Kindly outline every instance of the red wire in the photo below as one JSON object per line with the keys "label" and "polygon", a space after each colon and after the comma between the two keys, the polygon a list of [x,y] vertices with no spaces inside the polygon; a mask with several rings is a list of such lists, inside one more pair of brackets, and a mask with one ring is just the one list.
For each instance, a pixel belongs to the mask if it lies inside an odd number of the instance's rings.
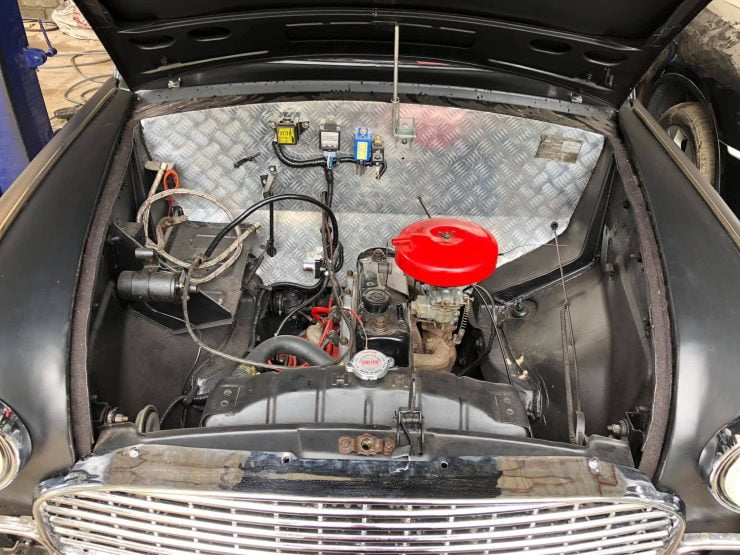
{"label": "red wire", "polygon": [[[180,188],[180,184],[179,175],[174,169],[168,169],[165,173],[163,177],[163,186],[164,190],[167,190]],[[173,196],[164,197],[170,205],[174,204],[175,200]],[[170,187],[170,178],[172,178],[172,184]]]}
{"label": "red wire", "polygon": [[333,321],[329,321],[324,325],[324,329],[321,338],[319,342],[319,346],[323,346],[329,332],[332,331],[333,327]]}
{"label": "red wire", "polygon": [[311,310],[311,314],[312,318],[320,322],[324,320],[318,315],[321,314],[328,314],[330,310],[329,308],[325,307],[315,307]]}

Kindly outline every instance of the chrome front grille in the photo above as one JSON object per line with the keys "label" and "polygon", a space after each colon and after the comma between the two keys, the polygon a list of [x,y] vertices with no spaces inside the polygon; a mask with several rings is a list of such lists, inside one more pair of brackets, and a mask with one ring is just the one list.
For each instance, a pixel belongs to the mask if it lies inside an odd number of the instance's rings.
{"label": "chrome front grille", "polygon": [[226,553],[338,554],[485,553],[493,555],[606,554],[670,554],[680,540],[684,526],[677,498],[659,491],[637,470],[593,458],[566,456],[470,456],[418,461],[377,458],[325,459],[300,458],[290,453],[223,450],[150,444],[125,447],[95,454],[77,463],[66,476],[42,483],[33,511],[42,539],[51,549],[65,553],[204,554]]}
{"label": "chrome front grille", "polygon": [[681,526],[679,517],[664,507],[640,501],[587,501],[579,502],[478,500],[474,501],[346,500],[173,491],[141,491],[81,489],[73,493],[61,493],[46,498],[39,507],[39,516],[58,550],[71,552],[180,554],[185,553],[261,553],[468,553],[540,555],[562,553],[636,554],[663,553],[672,545]]}

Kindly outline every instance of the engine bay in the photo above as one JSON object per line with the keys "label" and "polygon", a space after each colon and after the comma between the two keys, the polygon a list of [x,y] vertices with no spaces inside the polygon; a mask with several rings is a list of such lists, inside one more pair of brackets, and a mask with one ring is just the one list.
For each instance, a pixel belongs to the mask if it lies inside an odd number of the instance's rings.
{"label": "engine bay", "polygon": [[[628,354],[630,386],[618,386],[625,344],[634,345],[635,314],[620,314],[618,323],[608,321],[614,308],[640,290],[610,292],[608,261],[628,250],[629,234],[616,207],[621,192],[603,193],[616,186],[603,136],[581,127],[468,108],[406,104],[403,130],[391,128],[387,103],[324,100],[234,105],[144,117],[135,131],[129,171],[112,218],[98,286],[99,307],[91,335],[90,374],[94,417],[100,433],[133,423],[138,435],[183,430],[220,431],[313,426],[338,427],[337,453],[347,455],[423,456],[435,433],[556,442],[582,446],[602,438],[637,458],[649,411],[650,360],[646,353]],[[574,256],[589,243],[597,255],[573,267]],[[597,239],[583,234],[582,217],[590,221]],[[637,265],[622,276],[633,283]]]}

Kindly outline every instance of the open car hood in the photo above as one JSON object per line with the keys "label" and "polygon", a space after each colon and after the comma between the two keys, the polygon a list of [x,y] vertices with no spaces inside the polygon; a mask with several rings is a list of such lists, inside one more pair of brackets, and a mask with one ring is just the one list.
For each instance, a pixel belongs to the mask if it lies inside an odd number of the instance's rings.
{"label": "open car hood", "polygon": [[[235,81],[291,80],[304,75],[291,69],[310,60],[316,63],[307,74],[313,80],[329,79],[337,64],[327,62],[367,60],[386,63],[392,55],[394,22],[400,24],[402,64],[420,71],[400,75],[403,81],[496,88],[495,74],[520,77],[508,81],[513,92],[531,92],[526,83],[545,83],[581,96],[585,101],[619,106],[664,46],[709,0],[494,0],[394,0],[323,2],[300,2],[293,0],[76,0],[78,5],[97,33],[129,87],[135,90],[164,87],[171,79],[180,77],[185,85]],[[356,62],[340,75],[345,79],[366,79],[371,75]],[[457,82],[450,75],[457,72],[465,77]]]}

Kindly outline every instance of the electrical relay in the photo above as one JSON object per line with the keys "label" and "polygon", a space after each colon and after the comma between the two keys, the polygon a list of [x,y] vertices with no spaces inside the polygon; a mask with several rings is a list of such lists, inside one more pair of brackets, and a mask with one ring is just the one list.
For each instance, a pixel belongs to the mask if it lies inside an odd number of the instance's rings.
{"label": "electrical relay", "polygon": [[354,141],[354,161],[365,163],[371,161],[372,149],[372,140],[370,132],[368,128],[362,127],[357,129]]}
{"label": "electrical relay", "polygon": [[272,123],[273,128],[275,129],[276,139],[277,143],[283,145],[296,145],[303,131],[309,129],[309,122],[305,120],[301,120],[301,116],[299,112],[283,112],[279,120]]}
{"label": "electrical relay", "polygon": [[322,123],[319,130],[319,145],[327,162],[327,167],[332,168],[336,163],[337,153],[340,148],[340,128],[336,123],[334,117],[329,117],[326,122]]}

